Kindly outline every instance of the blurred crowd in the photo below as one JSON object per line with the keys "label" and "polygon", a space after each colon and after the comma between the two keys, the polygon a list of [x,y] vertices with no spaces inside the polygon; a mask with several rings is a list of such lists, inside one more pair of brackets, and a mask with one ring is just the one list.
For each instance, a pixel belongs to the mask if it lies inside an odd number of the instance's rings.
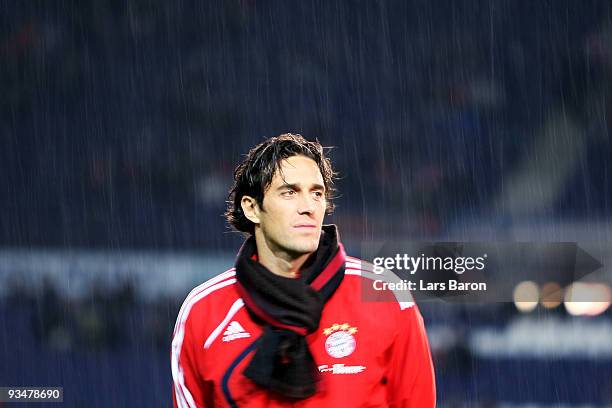
{"label": "blurred crowd", "polygon": [[[320,1],[296,7],[238,0],[201,3],[187,0],[172,5],[158,1],[135,0],[128,2],[86,2],[62,5],[20,3],[7,6],[0,34],[0,82],[5,90],[0,102],[0,130],[6,143],[2,154],[0,241],[6,245],[184,248],[229,248],[238,242],[224,231],[222,214],[233,167],[248,147],[265,137],[292,130],[336,147],[330,152],[341,175],[336,221],[343,223],[346,238],[362,239],[370,233],[437,237],[468,215],[481,220],[538,214],[556,218],[610,215],[607,158],[611,152],[607,122],[612,46],[606,1],[538,3],[527,1],[475,1],[468,4],[415,2],[364,3],[355,8]],[[518,204],[503,193],[516,190],[530,196]],[[536,173],[545,173],[530,190],[519,188]],[[528,165],[542,158],[544,168]]]}
{"label": "blurred crowd", "polygon": [[0,303],[2,315],[6,317],[5,328],[16,327],[23,345],[29,345],[52,352],[68,353],[78,351],[108,352],[133,349],[137,347],[147,347],[153,352],[160,352],[169,350],[173,327],[181,300],[162,296],[154,302],[144,302],[134,289],[133,285],[128,283],[111,288],[95,284],[84,297],[70,298],[61,295],[55,282],[46,281],[40,289],[33,291],[23,287],[12,287]]}

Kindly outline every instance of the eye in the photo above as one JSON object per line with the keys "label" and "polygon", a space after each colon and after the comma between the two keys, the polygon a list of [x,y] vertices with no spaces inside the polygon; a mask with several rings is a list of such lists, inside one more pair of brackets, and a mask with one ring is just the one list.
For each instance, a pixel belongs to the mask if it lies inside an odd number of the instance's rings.
{"label": "eye", "polygon": [[313,193],[316,198],[323,198],[324,196],[323,192],[321,191],[316,191]]}
{"label": "eye", "polygon": [[295,194],[296,193],[295,190],[289,189],[284,191],[280,194],[283,196],[291,196]]}

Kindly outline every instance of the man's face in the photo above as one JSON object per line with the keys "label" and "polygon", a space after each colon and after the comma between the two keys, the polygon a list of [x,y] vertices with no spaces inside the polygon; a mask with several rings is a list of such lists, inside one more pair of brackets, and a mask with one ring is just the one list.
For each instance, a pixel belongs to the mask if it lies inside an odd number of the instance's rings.
{"label": "man's face", "polygon": [[305,156],[293,156],[282,161],[280,165],[280,171],[276,171],[269,187],[264,193],[263,208],[258,212],[260,232],[259,236],[265,239],[269,248],[274,252],[281,251],[293,256],[297,256],[316,251],[318,247],[326,206],[325,189],[322,175],[315,161]]}

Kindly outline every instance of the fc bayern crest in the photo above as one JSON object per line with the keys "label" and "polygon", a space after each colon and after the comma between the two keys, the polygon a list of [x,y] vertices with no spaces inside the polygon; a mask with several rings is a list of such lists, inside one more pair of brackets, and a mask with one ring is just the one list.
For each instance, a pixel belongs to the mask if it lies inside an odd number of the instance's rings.
{"label": "fc bayern crest", "polygon": [[356,347],[356,341],[353,334],[357,332],[357,329],[345,323],[344,325],[336,324],[324,330],[324,334],[328,336],[325,343],[325,348],[330,357],[339,358],[345,357],[353,353]]}

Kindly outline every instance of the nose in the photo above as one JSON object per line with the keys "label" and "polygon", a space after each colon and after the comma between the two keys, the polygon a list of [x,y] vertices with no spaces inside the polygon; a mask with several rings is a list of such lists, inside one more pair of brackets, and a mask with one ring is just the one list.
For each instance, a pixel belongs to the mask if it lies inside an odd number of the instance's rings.
{"label": "nose", "polygon": [[314,212],[315,206],[315,201],[313,197],[309,194],[304,194],[300,196],[300,198],[298,206],[298,213],[301,214],[311,214]]}

